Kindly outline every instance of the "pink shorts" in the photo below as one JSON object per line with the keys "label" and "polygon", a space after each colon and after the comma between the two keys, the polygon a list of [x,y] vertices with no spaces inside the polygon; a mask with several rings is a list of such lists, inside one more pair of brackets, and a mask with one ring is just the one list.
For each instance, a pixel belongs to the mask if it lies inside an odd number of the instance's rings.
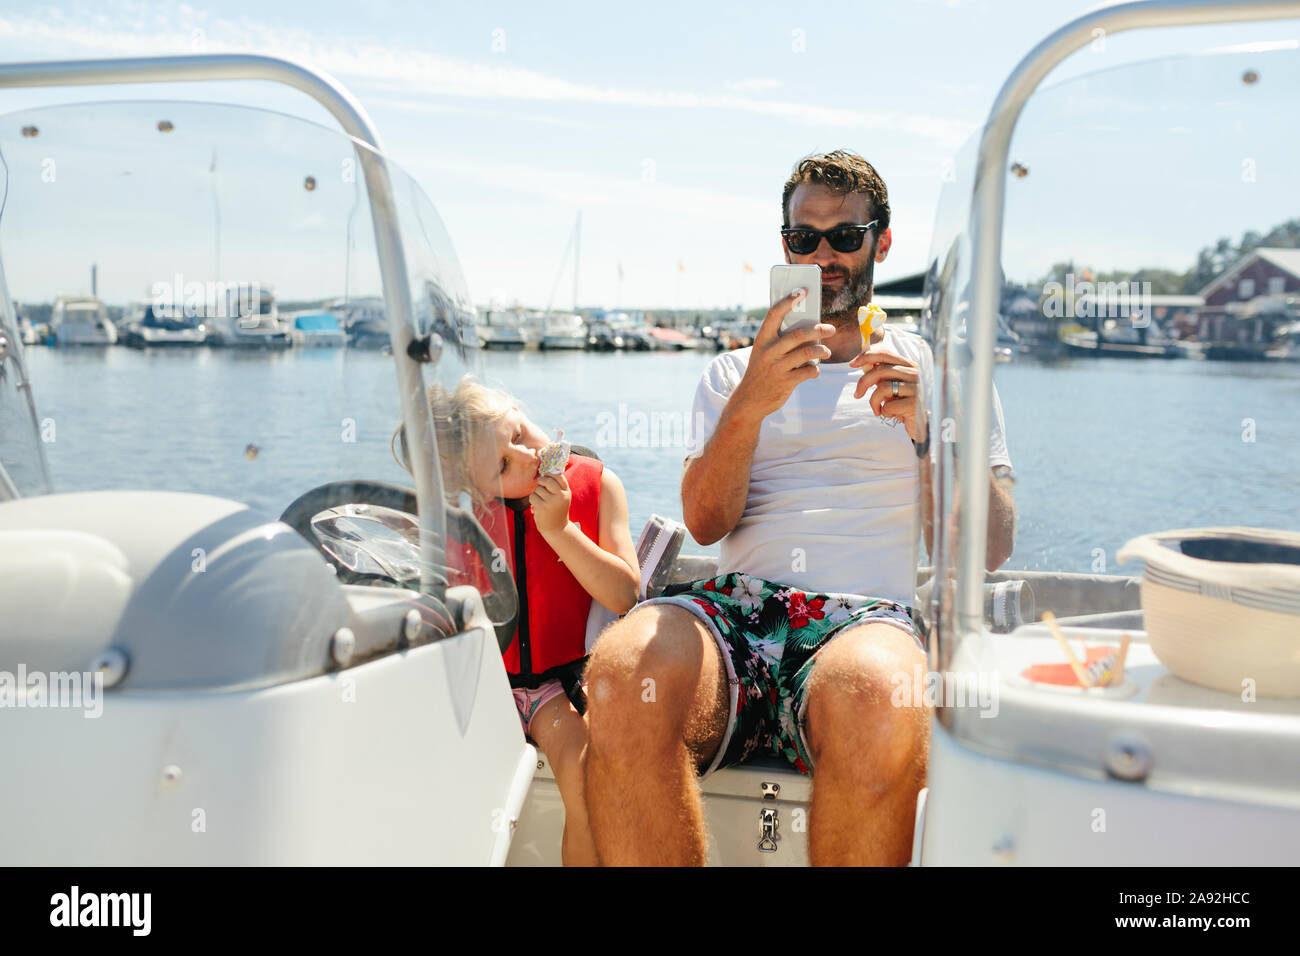
{"label": "pink shorts", "polygon": [[513,688],[512,691],[522,724],[525,735],[528,735],[531,722],[539,709],[556,697],[565,695],[564,687],[558,679],[553,679],[543,683],[537,689],[519,688]]}

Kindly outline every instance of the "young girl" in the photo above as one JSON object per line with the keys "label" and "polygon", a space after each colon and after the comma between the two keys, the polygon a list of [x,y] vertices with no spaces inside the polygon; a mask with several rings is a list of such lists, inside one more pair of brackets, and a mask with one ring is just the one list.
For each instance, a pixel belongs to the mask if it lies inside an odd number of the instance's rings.
{"label": "young girl", "polygon": [[[428,390],[447,496],[469,493],[476,514],[503,554],[509,554],[519,597],[516,636],[504,655],[523,728],[552,766],[566,811],[562,856],[565,865],[594,865],[598,862],[587,821],[583,792],[582,756],[587,742],[580,678],[585,661],[586,622],[592,599],[621,616],[637,602],[640,584],[639,566],[629,532],[626,496],[619,478],[595,459],[570,454],[561,474],[539,475],[539,453],[550,443],[545,433],[524,415],[510,396],[465,377],[451,394],[436,384]],[[403,459],[407,447],[399,428]]]}

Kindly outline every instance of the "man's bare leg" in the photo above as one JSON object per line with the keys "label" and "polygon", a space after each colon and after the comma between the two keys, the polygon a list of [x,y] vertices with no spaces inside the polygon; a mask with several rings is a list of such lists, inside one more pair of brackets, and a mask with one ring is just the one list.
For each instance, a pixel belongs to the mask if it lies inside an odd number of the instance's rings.
{"label": "man's bare leg", "polygon": [[810,859],[814,865],[907,865],[911,855],[917,794],[924,785],[928,752],[930,710],[924,706],[894,706],[892,699],[900,675],[911,683],[915,666],[925,667],[925,656],[907,632],[888,624],[874,623],[854,627],[835,637],[819,654],[809,677],[806,727],[809,747],[814,759],[814,785],[809,825]]}
{"label": "man's bare leg", "polygon": [[586,757],[586,800],[592,833],[601,862],[606,865],[703,865],[706,858],[706,838],[697,769],[712,760],[725,735],[729,698],[725,666],[714,638],[690,611],[669,605],[653,605],[636,611],[604,632],[595,646],[587,669],[589,742]]}

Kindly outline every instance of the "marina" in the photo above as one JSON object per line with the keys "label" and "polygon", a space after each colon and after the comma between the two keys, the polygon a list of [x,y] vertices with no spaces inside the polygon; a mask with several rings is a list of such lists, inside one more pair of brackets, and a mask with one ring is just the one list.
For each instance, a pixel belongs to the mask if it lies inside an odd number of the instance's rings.
{"label": "marina", "polygon": [[[1223,512],[1242,514],[1252,526],[1286,526],[1294,520],[1294,497],[1300,493],[1300,426],[1286,410],[1300,395],[1300,364],[1281,362],[1265,371],[1256,363],[1168,361],[1153,367],[1123,359],[1022,359],[998,367],[995,379],[1006,415],[1008,446],[1017,471],[1018,546],[1008,568],[1122,572],[1113,557],[1134,525],[1208,524]],[[33,375],[50,391],[41,413],[57,426],[56,440],[46,446],[57,491],[72,492],[128,487],[152,487],[229,496],[263,512],[279,514],[302,487],[353,474],[397,483],[410,478],[394,462],[388,446],[399,417],[389,394],[390,357],[371,350],[295,350],[240,354],[222,350],[35,350],[28,353]],[[511,390],[536,422],[598,452],[627,486],[631,527],[639,530],[653,514],[680,515],[680,471],[691,429],[691,404],[700,374],[716,352],[605,353],[485,350],[479,374],[486,383]],[[189,436],[186,444],[160,456],[149,438],[157,395],[171,395],[168,430]],[[1261,496],[1250,483],[1221,481],[1244,454],[1270,494]],[[266,412],[253,419],[228,412],[227,395],[249,395]],[[1092,480],[1076,463],[1104,456],[1113,464],[1104,481]],[[1205,406],[1207,393],[1232,396],[1188,420],[1182,410]],[[1185,477],[1178,494],[1168,494],[1162,480],[1167,468]],[[1242,441],[1245,419],[1255,422],[1255,442]],[[341,441],[345,421],[355,422],[354,442]],[[687,539],[686,553],[717,554]],[[1132,431],[1118,444],[1114,434],[1121,424]],[[260,451],[250,460],[244,450],[252,443]],[[1129,396],[1119,407],[1109,396]]]}

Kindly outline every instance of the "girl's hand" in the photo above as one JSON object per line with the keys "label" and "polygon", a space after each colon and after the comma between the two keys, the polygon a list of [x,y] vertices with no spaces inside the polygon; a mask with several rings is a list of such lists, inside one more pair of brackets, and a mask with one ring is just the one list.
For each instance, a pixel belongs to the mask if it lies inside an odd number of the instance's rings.
{"label": "girl's hand", "polygon": [[539,480],[536,488],[528,498],[533,510],[536,527],[543,536],[557,534],[563,531],[567,525],[571,499],[571,492],[566,478],[562,474],[542,476]]}

